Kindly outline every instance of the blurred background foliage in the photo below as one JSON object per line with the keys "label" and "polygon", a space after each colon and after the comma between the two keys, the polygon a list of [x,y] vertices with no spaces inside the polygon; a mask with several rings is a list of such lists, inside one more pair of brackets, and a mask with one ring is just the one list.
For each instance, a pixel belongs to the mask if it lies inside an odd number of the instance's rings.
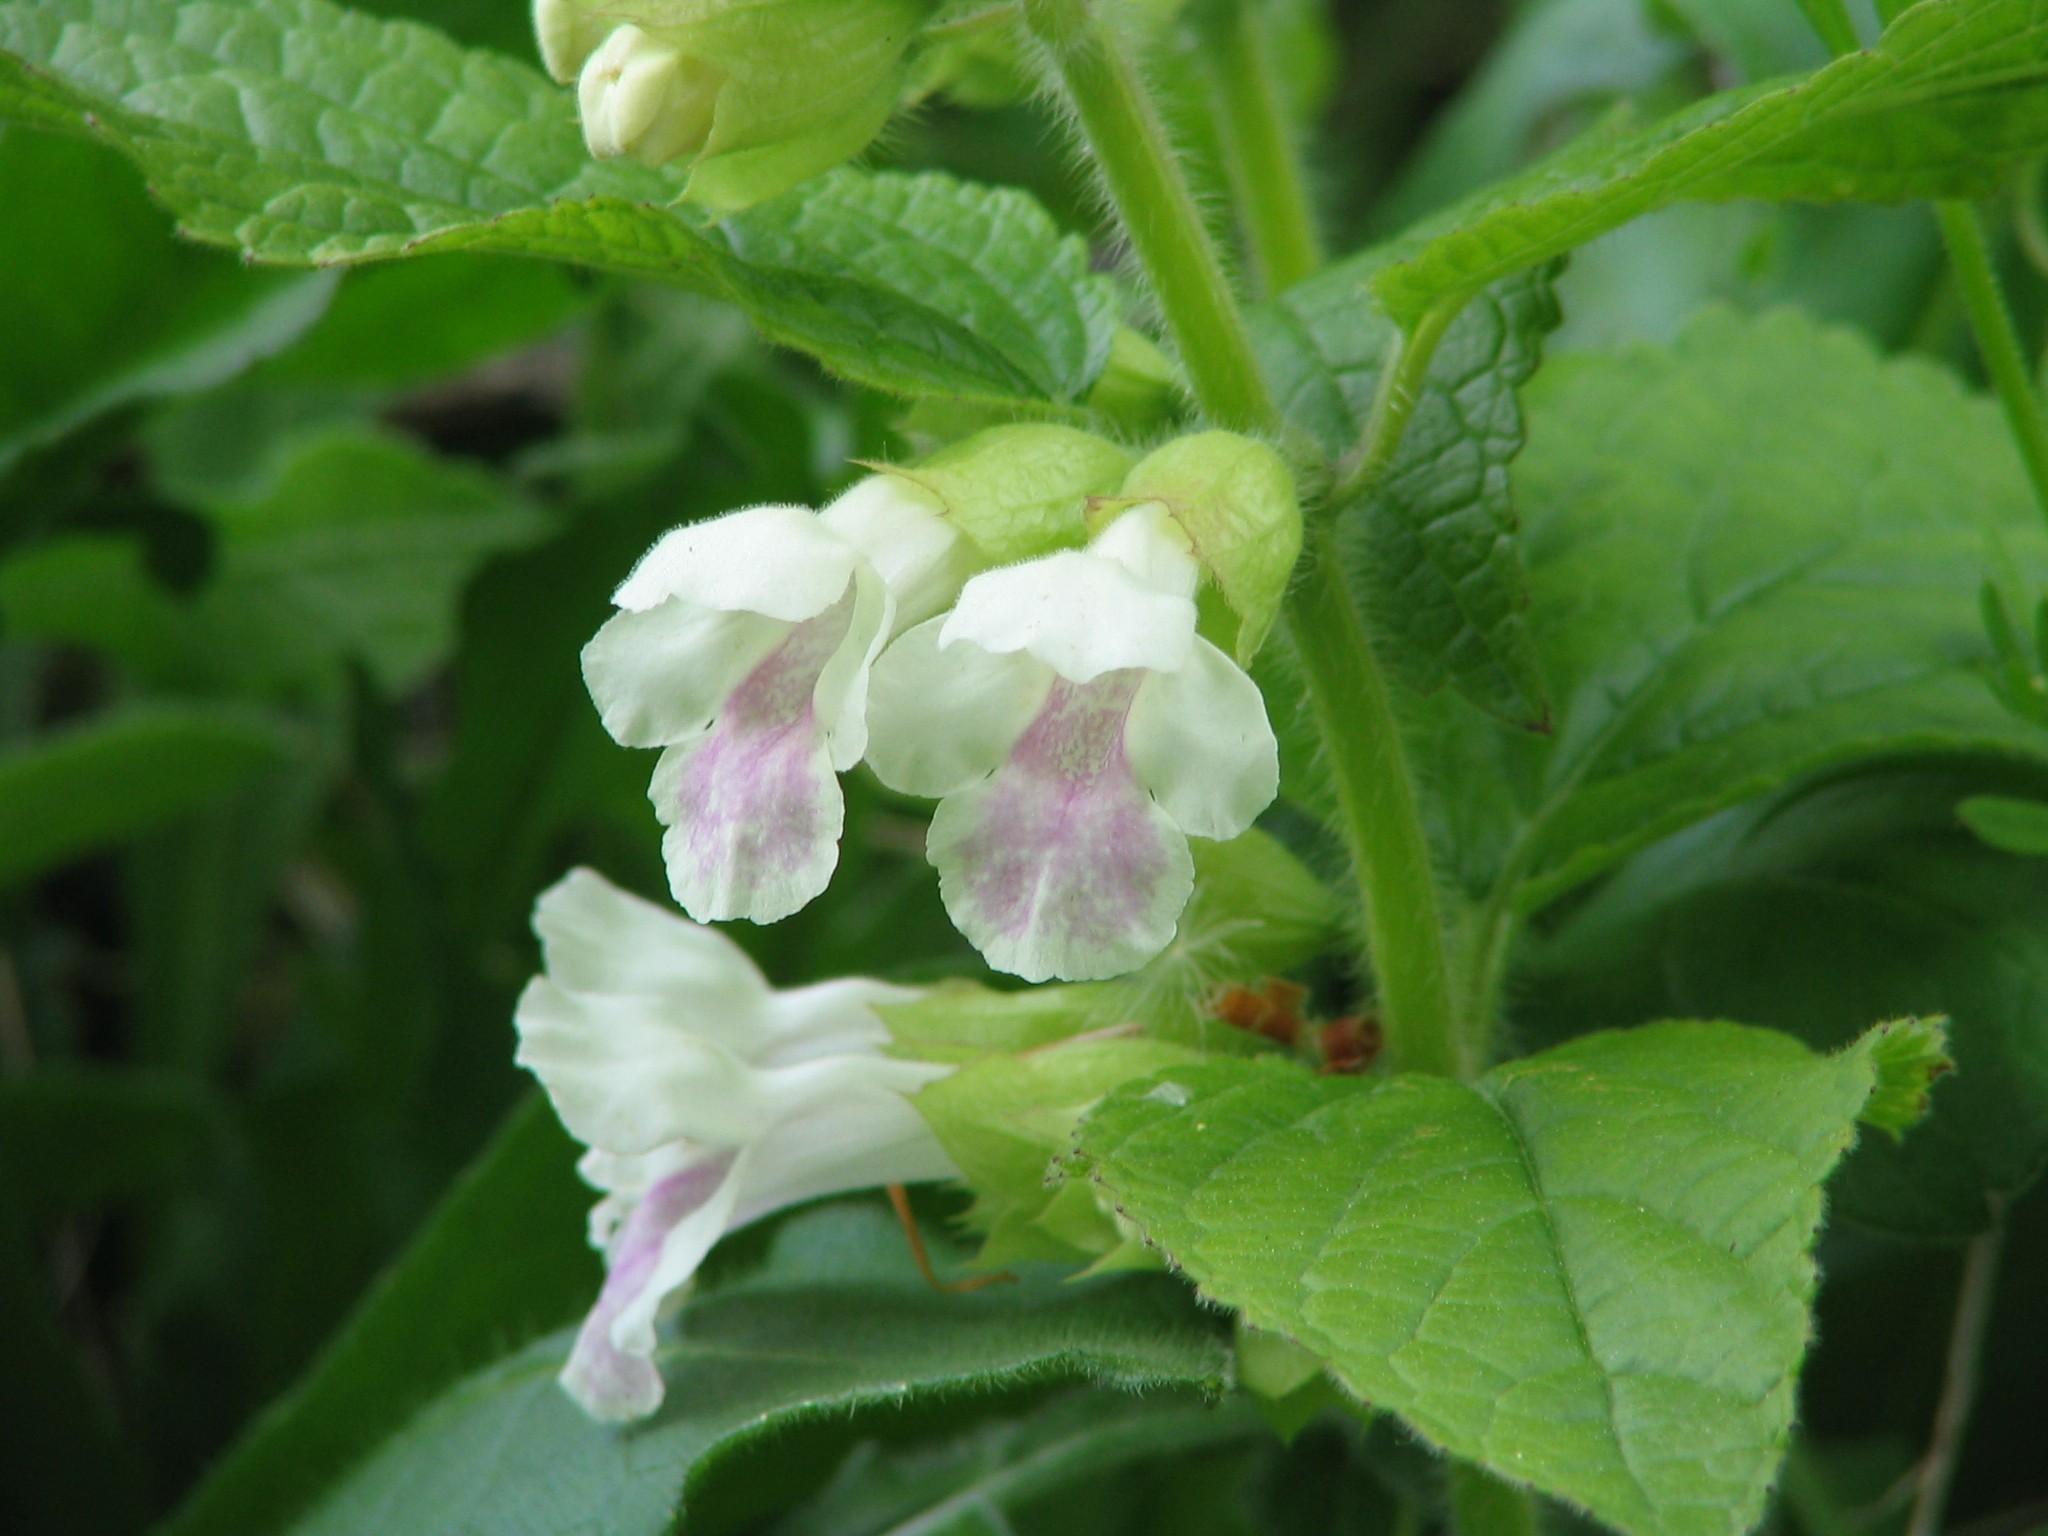
{"label": "blurred background foliage", "polygon": [[[130,168],[91,144],[4,129],[0,138],[0,777],[0,1528],[121,1534],[163,1517],[251,1418],[295,1382],[519,1099],[508,1011],[536,958],[525,920],[535,891],[579,860],[653,895],[663,888],[643,757],[612,747],[583,694],[576,656],[637,553],[675,522],[750,502],[822,500],[856,459],[903,451],[896,406],[761,346],[734,313],[686,295],[495,258],[443,257],[338,275],[258,270],[176,240]],[[1791,0],[1285,0],[1274,8],[1334,247],[1386,235],[1620,109],[1649,112],[1821,60]],[[1562,351],[1668,340],[1702,305],[1794,305],[1968,370],[1973,355],[1927,211],[1738,207],[1685,207],[1641,221],[1582,252],[1563,281]],[[1888,1529],[1939,1378],[1956,1262],[1952,1249],[1838,1225],[1785,1516],[1817,1536]],[[1190,1471],[1118,1467],[1085,1496],[1012,1510],[1018,1530],[1235,1529],[1364,1529],[1359,1459],[1384,1483],[1424,1475],[1383,1430],[1363,1441],[1322,1427],[1280,1452],[1227,1449]],[[791,923],[740,933],[780,982],[855,971],[920,977],[969,970],[902,808],[863,776],[849,783],[849,839],[833,892]],[[2048,1370],[2048,1215],[2039,1196],[2017,1211],[1987,1381],[1954,1509],[1988,1536],[2021,1536],[2048,1491],[2037,1395]],[[531,1112],[504,1133],[530,1173],[499,1288],[535,1334],[573,1317],[595,1282],[567,1140]],[[1116,261],[1045,114],[1026,105],[983,112],[936,106],[892,129],[882,159],[1026,186]],[[1523,1020],[1532,1034],[1673,1010],[1767,1019],[1707,922],[1708,938],[1596,999],[1532,981]],[[1906,1009],[1930,968],[2047,995],[2038,932],[2008,978],[1950,950],[1917,969],[1850,920],[1814,941],[1890,961],[1853,1020]],[[946,1476],[1013,1431],[951,1413],[867,1424],[891,1477]],[[364,0],[526,59],[527,8],[510,0]],[[1171,34],[1153,62],[1212,205],[1224,206],[1198,67]],[[2038,337],[2047,288],[2009,220],[2002,250],[2024,328]],[[780,1466],[833,1474],[845,1427],[779,1442]],[[692,1526],[753,1528],[772,1512],[739,1493],[701,1499]],[[466,1279],[443,1274],[438,1328],[459,1337]],[[1557,942],[1634,945],[1592,927]]]}

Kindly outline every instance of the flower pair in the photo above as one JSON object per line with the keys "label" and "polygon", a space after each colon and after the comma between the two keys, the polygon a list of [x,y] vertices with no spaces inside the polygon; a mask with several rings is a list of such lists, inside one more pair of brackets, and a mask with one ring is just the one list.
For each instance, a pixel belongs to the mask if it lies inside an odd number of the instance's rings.
{"label": "flower pair", "polygon": [[1193,883],[1187,836],[1227,839],[1245,830],[1277,793],[1277,748],[1256,686],[1197,630],[1196,593],[1203,574],[1185,531],[1162,501],[1129,506],[1088,545],[969,574],[984,557],[947,517],[944,502],[910,479],[885,473],[865,481],[817,515],[795,507],[758,507],[673,531],[654,547],[614,596],[621,610],[585,649],[585,675],[608,730],[624,744],[666,748],[651,785],[674,896],[698,920],[783,918],[823,891],[835,866],[844,805],[834,776],[864,758],[890,788],[939,800],[927,845],[949,915],[995,966],[1031,979],[1107,977],[1134,969],[1168,944]]}

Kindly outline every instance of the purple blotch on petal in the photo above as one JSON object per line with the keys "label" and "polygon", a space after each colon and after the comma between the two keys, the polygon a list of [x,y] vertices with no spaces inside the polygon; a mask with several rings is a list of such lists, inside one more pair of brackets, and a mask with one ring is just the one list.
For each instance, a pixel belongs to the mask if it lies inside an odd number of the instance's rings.
{"label": "purple blotch on petal", "polygon": [[597,1301],[586,1318],[560,1379],[570,1394],[596,1418],[619,1421],[645,1416],[658,1408],[665,1390],[658,1370],[650,1359],[619,1350],[611,1338],[617,1317],[654,1278],[668,1234],[710,1200],[732,1167],[735,1154],[725,1152],[683,1169],[655,1183],[633,1206],[612,1246],[607,1277]]}
{"label": "purple blotch on petal", "polygon": [[741,916],[768,922],[794,911],[823,889],[835,860],[844,811],[813,698],[820,676],[848,634],[855,600],[851,591],[824,614],[798,624],[728,697],[706,738],[687,748],[663,816],[676,831],[668,845],[679,899],[701,921]]}
{"label": "purple blotch on petal", "polygon": [[1056,679],[1043,706],[1002,767],[987,781],[951,799],[933,830],[943,840],[944,899],[956,922],[994,962],[1032,980],[1110,975],[1130,970],[1170,941],[1189,877],[1186,845],[1134,778],[1124,748],[1124,722],[1146,672],[1122,668],[1083,685]]}

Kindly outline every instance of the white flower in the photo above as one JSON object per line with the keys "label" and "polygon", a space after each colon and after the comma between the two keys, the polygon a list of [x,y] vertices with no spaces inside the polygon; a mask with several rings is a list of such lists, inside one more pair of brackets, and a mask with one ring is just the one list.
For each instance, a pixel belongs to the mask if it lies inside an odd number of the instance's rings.
{"label": "white flower", "polygon": [[845,806],[835,775],[859,762],[867,743],[866,704],[870,666],[895,627],[943,607],[965,576],[966,542],[939,516],[936,499],[886,474],[864,481],[820,514],[795,506],[759,506],[674,530],[657,542],[613,596],[621,610],[584,648],[583,673],[607,729],[623,745],[664,748],[649,791],[667,833],[663,846],[674,896],[700,922],[742,918],[768,923],[792,914],[824,890],[835,867]]}
{"label": "white flower", "polygon": [[953,1069],[883,1055],[891,1036],[871,1005],[912,1000],[916,991],[855,978],[777,993],[733,941],[618,889],[588,870],[576,870],[539,898],[534,922],[544,946],[546,974],[531,981],[518,1003],[519,1061],[539,1077],[567,1129],[590,1148],[578,1170],[606,1196],[591,1213],[591,1238],[606,1253],[608,1277],[562,1375],[564,1386],[595,1417],[616,1421],[644,1416],[659,1406],[664,1388],[653,1358],[657,1315],[663,1300],[688,1283],[719,1236],[784,1206],[851,1189],[958,1176],[908,1095]]}
{"label": "white flower", "polygon": [[903,792],[941,798],[926,844],[951,918],[993,965],[1032,980],[1101,978],[1133,970],[1170,943],[1193,884],[1187,835],[1226,839],[1242,833],[1278,792],[1277,745],[1256,686],[1227,656],[1196,634],[1197,563],[1163,506],[1148,503],[1124,513],[1084,551],[1070,551],[981,574],[967,582],[951,615],[908,630],[882,657],[872,678],[870,764],[884,782]]}

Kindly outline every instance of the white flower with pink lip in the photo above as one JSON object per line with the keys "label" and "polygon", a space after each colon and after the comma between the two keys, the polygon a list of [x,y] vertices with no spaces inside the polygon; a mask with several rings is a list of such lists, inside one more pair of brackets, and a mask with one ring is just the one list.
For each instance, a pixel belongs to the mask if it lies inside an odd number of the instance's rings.
{"label": "white flower with pink lip", "polygon": [[1244,832],[1278,792],[1277,745],[1258,689],[1235,663],[1195,632],[1199,567],[1180,528],[1160,504],[1127,510],[1089,546],[977,575],[966,583],[951,614],[910,629],[885,652],[873,673],[868,761],[883,781],[899,791],[940,799],[926,843],[949,915],[992,965],[1031,980],[1103,978],[1133,970],[1167,946],[1193,887],[1188,835],[1225,840]]}
{"label": "white flower with pink lip", "polygon": [[792,914],[824,890],[835,867],[845,807],[835,776],[860,761],[867,743],[866,709],[870,667],[892,632],[942,609],[965,577],[970,547],[940,515],[937,500],[897,477],[880,474],[860,483],[821,513],[797,506],[761,506],[678,528],[657,542],[613,596],[620,610],[583,650],[584,676],[607,729],[622,745],[665,748],[649,790],[667,834],[663,845],[673,894],[701,922],[743,918],[766,923]]}
{"label": "white flower with pink lip", "polygon": [[907,1096],[954,1069],[884,1055],[891,1037],[874,1006],[914,1000],[919,992],[859,978],[776,992],[733,941],[622,891],[588,870],[576,870],[542,895],[534,914],[547,968],[524,991],[517,1007],[518,1060],[539,1078],[567,1129],[590,1148],[578,1169],[605,1196],[591,1214],[591,1241],[606,1254],[608,1276],[561,1375],[565,1387],[593,1416],[612,1421],[643,1417],[661,1403],[664,1385],[654,1362],[657,1316],[664,1300],[686,1285],[719,1237],[775,1210],[821,1196],[880,1185],[956,1177],[956,1170]]}

